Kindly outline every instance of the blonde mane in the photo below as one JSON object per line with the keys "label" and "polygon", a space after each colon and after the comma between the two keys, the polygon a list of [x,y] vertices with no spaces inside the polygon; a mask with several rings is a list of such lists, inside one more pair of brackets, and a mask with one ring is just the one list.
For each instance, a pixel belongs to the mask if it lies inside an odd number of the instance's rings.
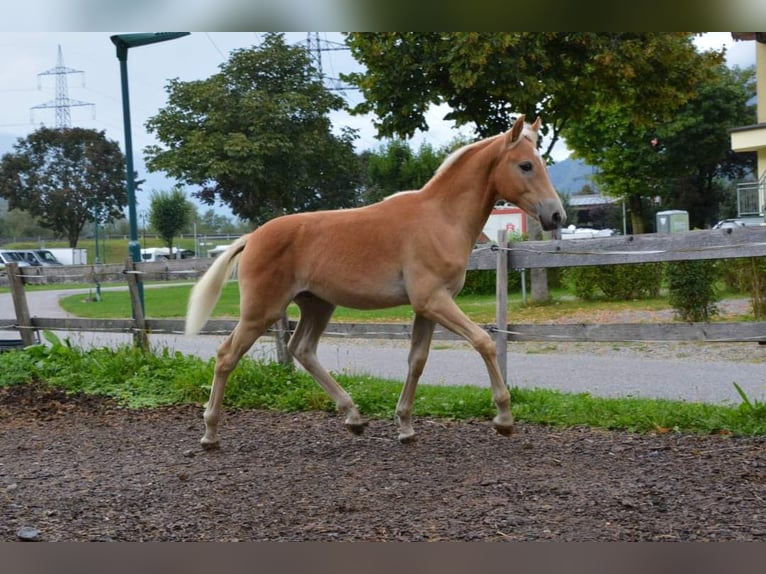
{"label": "blonde mane", "polygon": [[[480,145],[483,147],[489,145],[498,138],[503,136],[508,132],[504,132],[493,137],[464,145],[448,155],[437,169],[435,174],[439,174],[452,165],[461,157],[470,150]],[[537,149],[538,137],[538,132],[529,125],[525,123],[521,136],[527,138]],[[512,145],[516,145],[520,139]]]}

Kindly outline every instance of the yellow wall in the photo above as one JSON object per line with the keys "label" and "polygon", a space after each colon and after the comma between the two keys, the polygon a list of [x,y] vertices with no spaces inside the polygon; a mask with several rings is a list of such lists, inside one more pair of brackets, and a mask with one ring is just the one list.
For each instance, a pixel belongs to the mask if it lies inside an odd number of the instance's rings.
{"label": "yellow wall", "polygon": [[756,87],[757,91],[757,119],[758,123],[766,123],[766,44],[755,41],[756,51],[756,65],[757,83]]}
{"label": "yellow wall", "polygon": [[757,151],[757,174],[759,180],[766,172],[766,44],[754,40],[756,54],[756,96],[757,124],[731,132],[731,146],[733,150],[738,152]]}

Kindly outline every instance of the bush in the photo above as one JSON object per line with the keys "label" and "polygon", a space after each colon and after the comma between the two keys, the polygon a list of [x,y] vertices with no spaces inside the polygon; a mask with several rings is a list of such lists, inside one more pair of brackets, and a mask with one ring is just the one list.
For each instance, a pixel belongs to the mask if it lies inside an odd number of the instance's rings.
{"label": "bush", "polygon": [[749,293],[751,301],[754,318],[761,320],[766,318],[766,259],[762,258],[743,258],[720,261],[719,268],[728,290],[738,293]]}
{"label": "bush", "polygon": [[576,267],[565,269],[563,282],[580,299],[591,300],[602,297],[608,300],[628,300],[652,298],[659,296],[662,281],[663,263],[645,263],[641,264],[630,264]]}
{"label": "bush", "polygon": [[681,320],[693,322],[706,322],[719,312],[716,304],[721,298],[716,286],[719,275],[717,261],[705,260],[691,261],[672,262],[667,265],[667,277],[669,293],[669,302]]}
{"label": "bush", "polygon": [[751,298],[754,317],[757,319],[766,319],[766,261],[762,258],[751,258],[750,261],[749,287]]}
{"label": "bush", "polygon": [[749,258],[742,258],[738,259],[729,259],[721,262],[719,266],[719,272],[727,290],[733,293],[745,293],[749,291],[749,279],[751,262]]}
{"label": "bush", "polygon": [[[464,285],[461,291],[462,295],[495,295],[496,291],[496,271],[492,270],[467,270],[466,277]],[[512,274],[509,273],[509,285],[513,280]]]}
{"label": "bush", "polygon": [[[460,293],[463,295],[489,295],[494,296],[496,293],[496,270],[468,270],[466,273],[466,278],[464,286]],[[509,269],[508,276],[508,293],[517,293],[521,291],[521,273],[513,269]],[[547,269],[548,285],[550,289],[561,287],[561,280],[562,270],[558,268]],[[527,270],[526,277],[526,285],[528,293],[531,289],[531,275],[530,270]]]}

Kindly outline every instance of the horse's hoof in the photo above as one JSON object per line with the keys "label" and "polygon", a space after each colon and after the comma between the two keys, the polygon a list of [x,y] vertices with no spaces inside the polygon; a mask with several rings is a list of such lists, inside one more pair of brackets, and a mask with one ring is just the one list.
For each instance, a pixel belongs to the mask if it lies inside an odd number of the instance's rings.
{"label": "horse's hoof", "polygon": [[405,434],[401,433],[398,437],[398,441],[402,444],[411,444],[415,442],[416,440],[416,435],[414,432],[410,434]]}
{"label": "horse's hoof", "polygon": [[217,450],[221,447],[219,441],[210,441],[203,438],[200,442],[201,448],[206,451],[210,451]]}
{"label": "horse's hoof", "polygon": [[354,423],[345,423],[346,428],[354,435],[362,435],[369,423],[366,421],[362,422]]}
{"label": "horse's hoof", "polygon": [[504,436],[510,436],[514,433],[514,428],[511,424],[511,426],[496,426],[494,427],[497,433]]}

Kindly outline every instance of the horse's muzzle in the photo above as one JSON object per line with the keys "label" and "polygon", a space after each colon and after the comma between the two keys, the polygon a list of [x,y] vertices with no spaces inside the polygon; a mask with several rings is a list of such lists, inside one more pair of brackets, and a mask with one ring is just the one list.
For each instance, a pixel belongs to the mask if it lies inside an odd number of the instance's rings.
{"label": "horse's muzzle", "polygon": [[544,230],[549,231],[563,227],[567,218],[566,213],[560,201],[554,200],[548,200],[540,205],[538,212],[538,218]]}

